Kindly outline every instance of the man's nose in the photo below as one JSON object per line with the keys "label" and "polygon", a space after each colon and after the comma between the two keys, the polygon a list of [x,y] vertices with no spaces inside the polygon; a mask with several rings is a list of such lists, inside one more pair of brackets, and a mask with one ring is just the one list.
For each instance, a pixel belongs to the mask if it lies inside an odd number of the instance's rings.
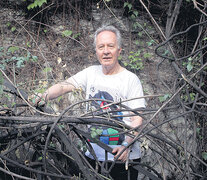
{"label": "man's nose", "polygon": [[104,47],[104,54],[108,54],[109,53],[109,49],[106,45],[106,47]]}

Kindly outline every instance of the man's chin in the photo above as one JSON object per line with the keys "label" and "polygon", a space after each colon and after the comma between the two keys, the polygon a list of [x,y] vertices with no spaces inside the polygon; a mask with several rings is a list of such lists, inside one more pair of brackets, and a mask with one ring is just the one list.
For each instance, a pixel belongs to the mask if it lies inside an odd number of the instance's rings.
{"label": "man's chin", "polygon": [[101,64],[102,66],[107,68],[108,67],[112,67],[114,65],[111,63],[103,63]]}
{"label": "man's chin", "polygon": [[112,65],[114,63],[110,60],[104,60],[106,61],[102,61],[101,64],[104,65],[109,66],[107,65]]}

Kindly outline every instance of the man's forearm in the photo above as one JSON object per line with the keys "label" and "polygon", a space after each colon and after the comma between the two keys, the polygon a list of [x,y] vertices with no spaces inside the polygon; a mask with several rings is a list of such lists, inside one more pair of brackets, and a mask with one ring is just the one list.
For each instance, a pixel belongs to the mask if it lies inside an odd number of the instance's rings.
{"label": "man's forearm", "polygon": [[72,84],[69,84],[65,82],[61,82],[63,83],[59,83],[52,86],[48,89],[42,94],[42,97],[45,101],[54,99],[71,91],[75,88]]}
{"label": "man's forearm", "polygon": [[[132,128],[140,126],[142,123],[142,117],[138,116],[132,116],[131,119],[131,125],[130,125]],[[128,141],[126,142],[131,143],[133,140],[134,139],[128,136],[127,135],[125,141]],[[138,133],[139,132],[135,132],[134,135],[136,136]]]}

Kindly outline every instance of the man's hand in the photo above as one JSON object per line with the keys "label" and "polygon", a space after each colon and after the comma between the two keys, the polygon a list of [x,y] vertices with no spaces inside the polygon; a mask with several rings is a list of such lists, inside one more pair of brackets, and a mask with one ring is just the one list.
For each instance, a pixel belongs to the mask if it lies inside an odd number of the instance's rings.
{"label": "man's hand", "polygon": [[40,93],[36,94],[31,96],[29,96],[29,101],[35,106],[39,106],[37,105],[41,106],[45,104],[45,101],[42,94]]}
{"label": "man's hand", "polygon": [[[123,146],[119,146],[121,147],[117,147],[113,149],[112,153],[113,153],[117,154],[113,157],[115,158],[120,154],[125,147]],[[128,148],[120,155],[121,156],[117,159],[120,160],[123,162],[125,162],[127,159],[128,152]]]}

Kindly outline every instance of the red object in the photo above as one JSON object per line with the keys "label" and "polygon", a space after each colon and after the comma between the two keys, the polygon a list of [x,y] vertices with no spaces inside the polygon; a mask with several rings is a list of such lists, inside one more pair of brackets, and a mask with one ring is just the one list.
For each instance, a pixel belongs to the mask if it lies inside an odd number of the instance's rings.
{"label": "red object", "polygon": [[119,137],[111,137],[110,136],[109,141],[118,141],[119,139]]}

